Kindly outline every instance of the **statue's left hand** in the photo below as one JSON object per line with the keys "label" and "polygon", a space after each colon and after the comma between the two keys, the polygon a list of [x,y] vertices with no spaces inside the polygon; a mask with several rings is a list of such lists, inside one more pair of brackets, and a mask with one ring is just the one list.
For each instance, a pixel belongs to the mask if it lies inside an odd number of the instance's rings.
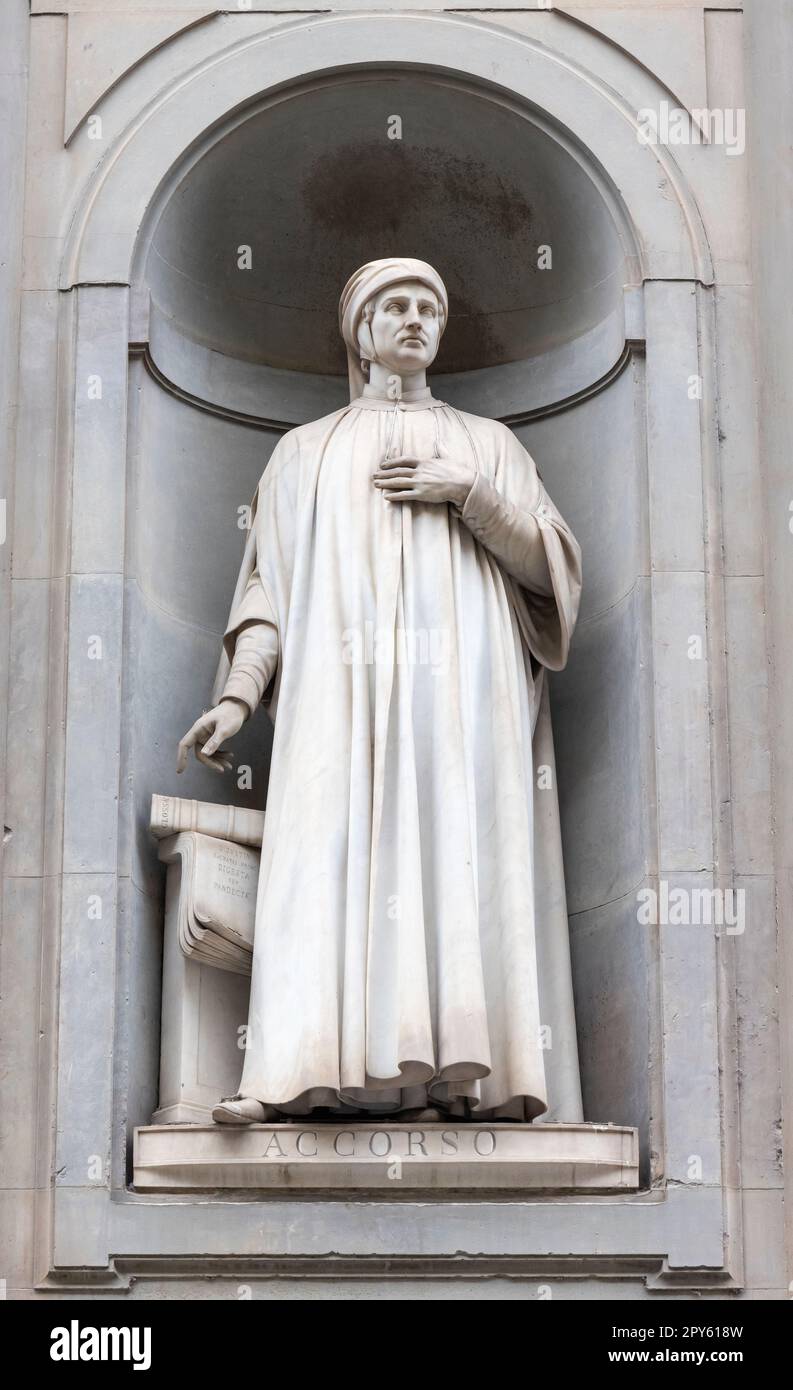
{"label": "statue's left hand", "polygon": [[432,503],[452,502],[462,508],[476,478],[475,466],[468,461],[447,457],[422,459],[411,455],[401,455],[383,461],[373,476],[373,483],[388,501],[395,502],[416,501]]}

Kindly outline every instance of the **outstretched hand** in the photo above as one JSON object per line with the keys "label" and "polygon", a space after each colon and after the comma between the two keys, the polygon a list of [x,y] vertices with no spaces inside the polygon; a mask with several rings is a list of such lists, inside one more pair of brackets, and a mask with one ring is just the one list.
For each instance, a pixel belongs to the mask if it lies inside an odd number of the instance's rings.
{"label": "outstretched hand", "polygon": [[231,754],[220,746],[225,740],[234,736],[245,722],[247,711],[240,701],[225,699],[198,719],[180,742],[178,747],[177,772],[182,773],[186,766],[190,749],[194,749],[195,755],[199,762],[221,773],[229,770],[232,764]]}
{"label": "outstretched hand", "polygon": [[420,459],[412,455],[401,455],[383,461],[373,475],[373,483],[389,502],[418,501],[432,503],[450,502],[462,507],[476,479],[476,469],[470,462],[448,457]]}

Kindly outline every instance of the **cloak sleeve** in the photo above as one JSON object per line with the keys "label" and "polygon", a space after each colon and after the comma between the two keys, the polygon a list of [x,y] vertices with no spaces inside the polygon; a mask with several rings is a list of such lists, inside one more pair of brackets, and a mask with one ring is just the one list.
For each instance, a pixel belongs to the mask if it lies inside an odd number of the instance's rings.
{"label": "cloak sleeve", "polygon": [[265,695],[278,668],[280,653],[280,634],[277,595],[283,587],[281,580],[293,540],[293,509],[289,484],[284,478],[285,468],[294,452],[288,434],[277,444],[255,493],[251,508],[251,522],[223,641],[223,646],[213,685],[211,699],[213,706],[223,697],[241,698],[252,712]]}
{"label": "cloak sleeve", "polygon": [[581,592],[581,555],[578,543],[548,495],[540,479],[534,461],[509,429],[500,427],[492,479],[480,470],[460,512],[463,522],[496,559],[513,581],[517,612],[525,640],[536,661],[551,670],[563,670],[568,658],[570,643],[577,618]]}
{"label": "cloak sleeve", "polygon": [[234,699],[242,701],[247,707],[249,716],[253,713],[263,698],[277,667],[279,652],[278,631],[276,625],[269,621],[254,621],[246,623],[237,636],[229,676],[218,699]]}

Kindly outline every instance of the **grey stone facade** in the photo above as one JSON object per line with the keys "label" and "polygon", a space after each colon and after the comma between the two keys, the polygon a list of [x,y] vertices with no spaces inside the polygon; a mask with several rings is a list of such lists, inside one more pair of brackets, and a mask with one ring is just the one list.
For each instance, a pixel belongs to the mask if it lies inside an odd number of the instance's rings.
{"label": "grey stone facade", "polygon": [[[2,965],[2,1267],[9,1297],[234,1298],[245,1284],[256,1298],[679,1298],[788,1299],[793,1282],[793,1022],[793,737],[793,656],[786,599],[793,588],[789,275],[793,226],[781,173],[792,141],[793,5],[787,0],[600,0],[482,11],[349,3],[312,14],[272,0],[211,9],[189,0],[31,0],[5,4],[0,158],[9,214],[0,231],[0,393],[7,527],[2,562],[2,719],[6,737]],[[176,792],[175,743],[206,700],[240,553],[239,515],[281,430],[344,402],[331,307],[347,269],[386,251],[377,208],[399,229],[414,180],[431,183],[434,221],[417,253],[442,262],[477,334],[453,340],[434,389],[445,400],[507,421],[530,450],[584,548],[586,590],[573,661],[552,689],[586,1118],[639,1128],[643,1187],[638,1195],[410,1201],[159,1196],[129,1187],[131,1132],[156,1110],[164,876],[146,827],[151,792]],[[691,903],[697,890],[746,893],[742,925],[637,920],[637,894],[662,888]],[[239,759],[253,770],[239,804],[261,805],[268,753],[264,720],[245,733]],[[327,344],[306,328],[304,293],[330,318]],[[183,794],[218,800],[217,783],[196,766]],[[691,111],[712,116],[709,142],[692,138]],[[254,262],[247,280],[236,255],[247,244]],[[476,259],[484,236],[499,272]],[[537,265],[546,243],[554,256],[549,278]],[[393,113],[403,120],[399,142],[386,135]]]}

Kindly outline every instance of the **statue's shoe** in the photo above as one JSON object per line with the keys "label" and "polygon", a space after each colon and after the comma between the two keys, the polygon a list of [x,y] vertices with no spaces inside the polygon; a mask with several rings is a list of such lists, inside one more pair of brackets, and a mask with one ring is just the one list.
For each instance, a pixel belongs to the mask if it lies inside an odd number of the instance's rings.
{"label": "statue's shoe", "polygon": [[277,1118],[277,1112],[274,1107],[262,1103],[251,1097],[222,1099],[212,1110],[212,1119],[216,1124],[245,1125],[260,1123],[266,1123]]}

